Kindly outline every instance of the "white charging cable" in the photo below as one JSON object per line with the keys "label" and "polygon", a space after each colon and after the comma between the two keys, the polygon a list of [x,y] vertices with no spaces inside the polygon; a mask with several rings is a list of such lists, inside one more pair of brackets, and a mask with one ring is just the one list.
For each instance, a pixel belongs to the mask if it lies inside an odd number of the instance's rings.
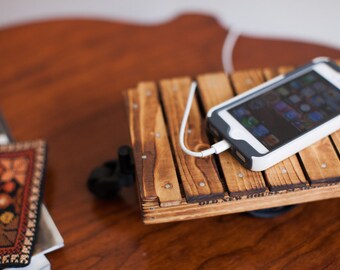
{"label": "white charging cable", "polygon": [[218,154],[225,151],[230,148],[230,144],[227,141],[223,140],[219,142],[212,145],[211,148],[198,152],[192,151],[187,148],[184,142],[185,129],[189,115],[193,100],[197,86],[197,84],[194,80],[191,84],[189,93],[185,110],[180,128],[179,139],[180,145],[183,151],[187,154],[196,157],[201,157],[201,158],[212,155],[213,154]]}

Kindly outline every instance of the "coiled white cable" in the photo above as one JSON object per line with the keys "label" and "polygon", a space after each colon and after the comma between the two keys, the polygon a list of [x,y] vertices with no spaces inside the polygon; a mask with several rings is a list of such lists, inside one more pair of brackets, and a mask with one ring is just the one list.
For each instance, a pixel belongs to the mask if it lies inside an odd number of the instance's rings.
{"label": "coiled white cable", "polygon": [[230,144],[227,141],[223,140],[217,143],[212,145],[211,148],[204,150],[200,152],[191,151],[191,150],[187,148],[184,142],[185,129],[189,115],[193,100],[197,86],[197,84],[194,80],[191,84],[189,93],[182,121],[180,128],[179,138],[179,142],[182,149],[185,153],[191,156],[203,158],[204,157],[209,156],[213,154],[218,154],[225,151],[230,148]]}

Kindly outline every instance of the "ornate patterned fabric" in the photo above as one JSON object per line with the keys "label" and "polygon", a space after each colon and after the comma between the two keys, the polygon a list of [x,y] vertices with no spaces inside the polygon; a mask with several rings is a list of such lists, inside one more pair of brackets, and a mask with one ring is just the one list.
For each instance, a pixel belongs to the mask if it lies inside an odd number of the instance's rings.
{"label": "ornate patterned fabric", "polygon": [[46,144],[42,140],[28,143],[18,143],[0,146],[0,268],[7,267],[21,267],[29,264],[37,233],[42,193],[42,181],[44,173],[46,154]]}

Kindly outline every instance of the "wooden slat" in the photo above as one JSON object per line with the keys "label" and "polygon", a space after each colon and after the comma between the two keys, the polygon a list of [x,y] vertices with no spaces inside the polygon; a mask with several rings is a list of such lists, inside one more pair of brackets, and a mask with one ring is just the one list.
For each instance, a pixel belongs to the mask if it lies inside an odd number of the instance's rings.
{"label": "wooden slat", "polygon": [[137,90],[127,92],[130,99],[130,128],[136,166],[137,175],[142,188],[141,193],[145,196],[145,201],[158,199],[161,206],[168,206],[180,204],[182,199],[178,179],[177,179],[175,166],[172,158],[170,146],[161,108],[159,102],[157,89],[155,83],[151,82],[144,82],[138,84]]}
{"label": "wooden slat", "polygon": [[142,148],[140,124],[140,113],[139,115],[140,108],[140,104],[138,96],[137,90],[133,89],[129,89],[126,93],[129,107],[128,108],[130,135],[133,151],[135,168],[136,174],[138,181],[137,180],[138,186],[138,190],[141,197],[142,202],[152,202],[158,204],[157,199],[158,199],[155,191],[153,182],[150,182],[150,185],[149,185],[143,181],[143,163],[141,158],[142,154]]}
{"label": "wooden slat", "polygon": [[[294,155],[271,167],[264,172],[269,186],[270,186],[271,190],[277,191],[280,190],[290,190],[298,188],[303,188],[310,185],[309,184],[305,177],[302,169],[299,163],[297,155]],[[273,69],[265,69],[263,72],[266,81],[273,78],[280,73]]]}
{"label": "wooden slat", "polygon": [[[335,182],[340,181],[340,163],[339,159],[330,139],[327,136],[326,138],[299,152],[302,161],[306,172],[312,185],[317,185],[325,183],[331,183]],[[279,68],[279,71],[282,74],[286,73],[292,70],[292,67]]]}
{"label": "wooden slat", "polygon": [[[176,155],[177,163],[186,197],[188,202],[205,202],[225,197],[225,192],[212,157],[202,158],[198,158],[192,157],[184,153],[180,147],[179,142],[179,129],[183,115],[188,94],[191,81],[188,77],[161,81],[161,95],[164,106],[172,144]],[[205,149],[209,147],[209,143],[202,125],[202,121],[196,100],[194,100],[188,121],[187,132],[186,131],[185,142],[188,147],[195,151]]]}
{"label": "wooden slat", "polygon": [[[265,183],[260,172],[253,172],[244,168],[239,162],[235,160],[229,152],[224,152],[218,156],[226,182],[228,190],[231,196],[248,196],[254,194],[263,193],[266,189]],[[228,79],[224,73],[215,73],[213,74],[207,74],[198,76],[199,91],[205,112],[207,111],[212,107],[220,103],[225,101],[233,96],[232,88]]]}

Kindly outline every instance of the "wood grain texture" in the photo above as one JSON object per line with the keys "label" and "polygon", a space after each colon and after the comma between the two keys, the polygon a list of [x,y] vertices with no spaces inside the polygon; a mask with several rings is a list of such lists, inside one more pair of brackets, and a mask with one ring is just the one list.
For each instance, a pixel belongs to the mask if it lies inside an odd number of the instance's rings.
{"label": "wood grain texture", "polygon": [[[47,21],[0,30],[0,106],[17,141],[46,138],[49,148],[45,196],[45,202],[65,240],[65,248],[47,255],[54,269],[68,270],[91,269],[202,269],[255,269],[340,269],[340,232],[339,199],[320,201],[300,205],[285,215],[272,219],[256,219],[243,214],[237,214],[173,223],[144,226],[141,221],[139,205],[122,199],[103,201],[95,199],[86,188],[86,180],[92,168],[114,157],[119,146],[130,142],[122,91],[136,86],[139,81],[174,77],[186,74],[191,76],[222,70],[221,51],[227,32],[211,17],[192,15],[182,16],[158,26],[137,26],[104,21],[78,20]],[[340,51],[320,46],[297,42],[254,39],[241,37],[237,43],[233,57],[235,69],[247,69],[257,67],[275,67],[285,64],[303,64],[315,56],[326,55],[335,58],[340,58]]]}
{"label": "wood grain texture", "polygon": [[172,157],[171,150],[165,125],[161,107],[159,101],[157,88],[155,83],[151,82],[143,82],[138,84],[137,90],[127,92],[130,99],[129,103],[130,127],[131,136],[138,180],[142,188],[141,192],[143,202],[148,201],[153,198],[157,197],[161,206],[177,205],[181,203],[182,197],[180,191],[179,182],[176,175],[176,169]]}
{"label": "wood grain texture", "polygon": [[[248,196],[254,194],[262,193],[267,190],[261,172],[253,172],[244,168],[228,151],[218,156],[227,186],[229,192],[231,196]],[[211,74],[202,75],[197,78],[199,85],[199,91],[204,108],[206,112],[215,105],[225,101],[233,96],[233,90],[228,79],[225,74],[221,73]]]}
{"label": "wood grain texture", "polygon": [[[190,78],[177,78],[179,79],[164,80],[160,81],[162,101],[164,105],[166,116],[172,143],[177,161],[178,168],[181,176],[181,181],[183,185],[187,201],[192,202],[199,201],[203,202],[223,198],[225,191],[221,182],[213,157],[200,158],[196,158],[188,155],[183,152],[179,144],[179,130],[184,112],[191,82]],[[188,148],[194,151],[201,151],[210,147],[209,142],[206,136],[206,132],[202,124],[202,120],[196,100],[194,100],[188,121],[184,141]]]}
{"label": "wood grain texture", "polygon": [[307,173],[310,179],[312,185],[317,185],[320,183],[327,183],[338,182],[340,179],[340,162],[338,157],[328,137],[327,137],[305,149],[299,152],[299,156],[300,155]]}
{"label": "wood grain texture", "polygon": [[133,152],[135,164],[136,174],[138,180],[139,193],[143,201],[153,202],[154,204],[158,204],[158,199],[154,185],[152,172],[148,172],[148,182],[143,181],[145,177],[143,174],[144,170],[143,161],[141,157],[144,151],[143,146],[143,137],[140,126],[141,117],[140,110],[141,105],[138,93],[136,89],[131,89],[126,92],[127,97],[128,113],[129,117],[130,129],[130,136],[133,147]]}

